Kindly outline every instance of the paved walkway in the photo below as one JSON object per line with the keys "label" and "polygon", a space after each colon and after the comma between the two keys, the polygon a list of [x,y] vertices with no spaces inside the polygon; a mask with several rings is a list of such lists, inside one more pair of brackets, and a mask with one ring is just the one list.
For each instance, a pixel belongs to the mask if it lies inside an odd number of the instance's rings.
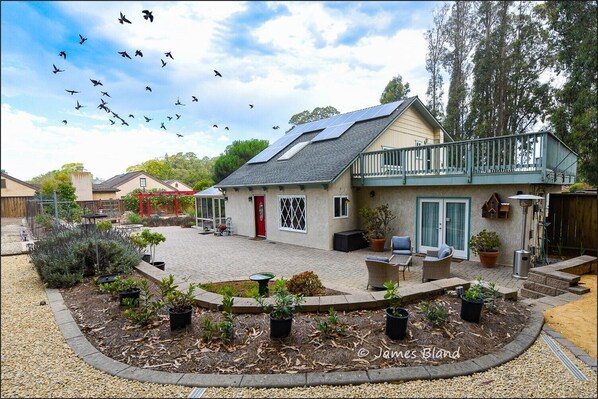
{"label": "paved walkway", "polygon": [[[181,277],[188,276],[190,281],[203,283],[220,281],[247,280],[250,275],[259,272],[272,272],[278,277],[290,278],[295,274],[307,271],[316,272],[325,287],[351,294],[367,292],[366,288],[368,276],[365,262],[366,256],[390,256],[390,250],[380,253],[365,249],[348,252],[316,249],[266,240],[257,240],[242,236],[215,236],[211,234],[202,234],[198,229],[175,227],[159,227],[151,229],[162,233],[167,239],[156,247],[156,260],[166,262],[166,271]],[[481,275],[484,281],[494,282],[499,286],[516,289],[522,288],[523,280],[512,278],[512,266],[498,266],[494,268],[484,268],[479,262],[462,261],[451,263],[451,277],[458,277],[468,281],[475,280],[477,275]],[[400,279],[400,287],[421,283],[423,257],[416,254],[413,258],[413,266],[405,273],[406,280]]]}

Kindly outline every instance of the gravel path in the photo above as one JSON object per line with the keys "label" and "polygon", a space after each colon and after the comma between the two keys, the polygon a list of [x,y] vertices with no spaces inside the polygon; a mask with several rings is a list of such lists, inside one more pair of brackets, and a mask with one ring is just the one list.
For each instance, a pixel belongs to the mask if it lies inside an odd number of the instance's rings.
{"label": "gravel path", "polygon": [[[1,257],[1,365],[1,397],[187,397],[193,388],[180,386],[145,383],[113,377],[89,366],[72,353],[59,331],[50,307],[39,305],[42,300],[47,301],[45,291],[27,255]],[[284,389],[208,388],[202,397],[493,397],[597,397],[597,374],[563,348],[565,353],[590,380],[586,382],[576,380],[553,354],[542,339],[538,339],[530,349],[517,359],[486,372],[446,380],[414,381],[396,384],[366,384],[357,386],[319,387]]]}

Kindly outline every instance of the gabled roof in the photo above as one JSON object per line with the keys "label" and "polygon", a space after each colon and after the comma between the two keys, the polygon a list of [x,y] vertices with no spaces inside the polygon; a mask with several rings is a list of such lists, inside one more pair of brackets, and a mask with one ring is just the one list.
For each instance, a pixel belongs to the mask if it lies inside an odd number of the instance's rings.
{"label": "gabled roof", "polygon": [[392,113],[383,117],[355,122],[345,132],[335,139],[310,142],[286,160],[282,161],[277,160],[285,153],[299,143],[309,142],[322,131],[305,132],[289,143],[267,161],[258,163],[247,163],[214,186],[220,188],[274,185],[321,184],[327,184],[333,182],[355,161],[358,156],[398,118],[410,107],[414,107],[425,120],[434,128],[444,130],[438,121],[432,115],[421,101],[415,96],[404,100]]}
{"label": "gabled roof", "polygon": [[114,192],[119,191],[118,187],[126,183],[131,180],[136,178],[140,176],[146,176],[151,178],[169,187],[174,191],[176,191],[176,189],[163,181],[158,179],[144,171],[138,171],[134,172],[130,172],[115,176],[99,184],[93,184],[93,192]]}
{"label": "gabled roof", "polygon": [[196,197],[224,197],[224,194],[214,186],[205,189],[193,195]]}
{"label": "gabled roof", "polygon": [[3,178],[6,178],[16,182],[27,187],[37,191],[40,187],[38,185],[32,184],[26,182],[9,175],[3,172],[0,173]]}

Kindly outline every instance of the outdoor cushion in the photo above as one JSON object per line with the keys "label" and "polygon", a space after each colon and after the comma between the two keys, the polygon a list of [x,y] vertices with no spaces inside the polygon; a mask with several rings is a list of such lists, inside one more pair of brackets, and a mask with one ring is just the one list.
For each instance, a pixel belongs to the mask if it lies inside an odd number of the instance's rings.
{"label": "outdoor cushion", "polygon": [[386,257],[374,256],[369,256],[365,259],[370,260],[379,261],[388,263],[390,260],[390,259]]}
{"label": "outdoor cushion", "polygon": [[442,244],[439,249],[438,254],[438,258],[441,259],[445,258],[445,257],[449,256],[451,251],[449,246],[445,244]]}
{"label": "outdoor cushion", "polygon": [[410,250],[411,245],[410,238],[409,236],[393,236],[392,239],[392,245],[395,250]]}

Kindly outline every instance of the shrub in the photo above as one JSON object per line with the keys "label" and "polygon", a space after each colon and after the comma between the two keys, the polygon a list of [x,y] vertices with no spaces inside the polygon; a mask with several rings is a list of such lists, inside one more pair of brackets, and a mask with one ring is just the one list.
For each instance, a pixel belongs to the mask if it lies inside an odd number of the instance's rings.
{"label": "shrub", "polygon": [[128,211],[124,212],[121,218],[124,222],[124,224],[141,224],[142,222],[142,218],[138,214],[131,211]]}
{"label": "shrub", "polygon": [[100,231],[107,231],[111,229],[112,227],[112,222],[108,220],[101,220],[103,221],[98,221],[96,224],[96,229]]}
{"label": "shrub", "polygon": [[331,338],[335,336],[346,336],[346,328],[344,325],[340,325],[337,314],[333,307],[330,306],[327,320],[316,320],[316,330],[325,338]]}
{"label": "shrub", "polygon": [[212,341],[217,335],[224,343],[228,343],[233,338],[234,332],[234,323],[235,315],[232,310],[234,299],[230,294],[230,292],[226,292],[223,296],[223,309],[222,314],[224,319],[221,323],[216,323],[212,321],[207,317],[203,319],[204,329],[202,335],[202,339],[207,342]]}
{"label": "shrub", "polygon": [[318,276],[314,272],[310,271],[306,271],[292,276],[291,278],[286,284],[287,289],[290,293],[295,294],[300,294],[304,296],[315,296],[319,294],[322,290],[324,288]]}
{"label": "shrub", "polygon": [[445,323],[448,317],[448,313],[446,309],[441,304],[437,303],[430,303],[425,301],[420,304],[419,310],[423,313],[427,320],[433,324],[438,325]]}
{"label": "shrub", "polygon": [[90,276],[95,274],[128,273],[140,262],[141,258],[137,250],[131,243],[129,238],[123,233],[113,229],[106,231],[96,230],[87,230],[77,227],[69,227],[59,226],[48,233],[43,239],[39,240],[29,253],[32,262],[42,281],[50,288],[56,288],[69,287],[79,282],[86,276]]}
{"label": "shrub", "polygon": [[[124,310],[124,315],[135,324],[144,325],[148,324],[156,315],[158,310],[162,308],[163,304],[160,300],[156,300],[151,292],[150,293],[149,285],[146,279],[141,279],[139,285],[141,290],[139,299],[134,300],[138,306],[134,307],[130,307]],[[124,305],[128,305],[127,301]]]}

